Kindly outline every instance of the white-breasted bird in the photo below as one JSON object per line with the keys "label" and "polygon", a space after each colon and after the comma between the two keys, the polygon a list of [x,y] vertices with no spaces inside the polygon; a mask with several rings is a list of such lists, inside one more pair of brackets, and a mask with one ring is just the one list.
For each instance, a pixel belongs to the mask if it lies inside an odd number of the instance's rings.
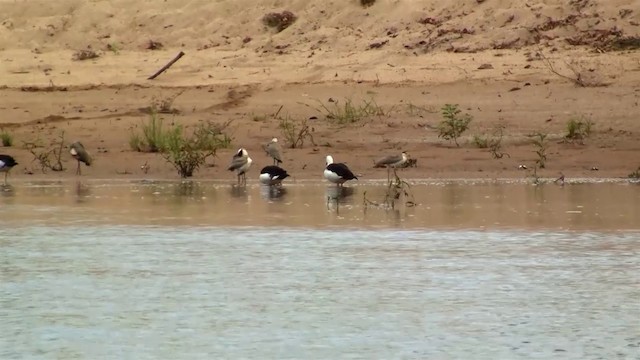
{"label": "white-breasted bird", "polygon": [[0,172],[4,172],[5,174],[5,179],[4,184],[7,185],[7,179],[9,172],[12,168],[18,164],[12,156],[4,154],[0,154]]}
{"label": "white-breasted bird", "polygon": [[393,168],[395,174],[395,169],[403,166],[408,162],[408,157],[406,151],[402,151],[402,153],[398,155],[390,155],[382,158],[374,162],[374,167],[386,167],[388,174],[388,180],[390,176],[390,169]]}
{"label": "white-breasted bird", "polygon": [[282,155],[281,157],[282,151],[280,145],[278,144],[278,140],[275,136],[271,141],[264,146],[264,149],[267,154],[271,157],[272,157],[274,161],[274,165],[278,165],[283,162],[282,159]]}
{"label": "white-breasted bird", "polygon": [[326,155],[326,166],[323,175],[327,180],[340,186],[345,182],[349,180],[358,179],[347,166],[343,163],[334,163],[333,157],[330,155]]}
{"label": "white-breasted bird", "polygon": [[238,184],[242,183],[246,185],[246,173],[251,166],[252,160],[249,156],[245,148],[240,148],[234,155],[230,164],[228,168],[229,171],[237,171]]}
{"label": "white-breasted bird", "polygon": [[81,175],[81,162],[85,163],[87,166],[91,166],[92,161],[91,157],[84,147],[81,142],[77,141],[70,145],[70,153],[73,158],[77,160],[78,164],[77,168],[76,175]]}
{"label": "white-breasted bird", "polygon": [[274,185],[279,185],[286,178],[290,175],[283,169],[277,166],[273,165],[271,166],[267,166],[262,169],[259,176],[259,180],[262,184],[271,186]]}

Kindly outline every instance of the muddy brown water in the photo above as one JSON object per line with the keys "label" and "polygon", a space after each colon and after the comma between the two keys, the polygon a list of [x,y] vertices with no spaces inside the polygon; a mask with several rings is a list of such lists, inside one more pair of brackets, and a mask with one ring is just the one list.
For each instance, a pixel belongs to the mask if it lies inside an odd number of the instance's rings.
{"label": "muddy brown water", "polygon": [[201,359],[205,358],[300,359],[392,359],[639,359],[640,347],[640,185],[613,183],[532,186],[528,184],[415,182],[412,190],[417,206],[388,209],[364,205],[364,199],[382,202],[385,187],[381,184],[357,184],[338,194],[324,183],[296,182],[274,192],[251,183],[246,189],[213,182],[22,182],[4,190],[0,199],[0,359]]}

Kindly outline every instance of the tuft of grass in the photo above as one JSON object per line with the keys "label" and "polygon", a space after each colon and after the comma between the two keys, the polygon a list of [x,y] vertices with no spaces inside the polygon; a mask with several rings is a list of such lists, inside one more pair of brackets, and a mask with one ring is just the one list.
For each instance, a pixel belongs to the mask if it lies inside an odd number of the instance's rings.
{"label": "tuft of grass", "polygon": [[565,139],[572,140],[578,140],[582,141],[589,137],[591,134],[594,123],[588,118],[582,115],[578,116],[575,116],[567,121]]}
{"label": "tuft of grass", "polygon": [[279,32],[283,31],[290,26],[297,20],[297,16],[291,12],[286,10],[279,13],[275,12],[269,13],[263,16],[262,21],[265,25],[269,27],[274,28]]}
{"label": "tuft of grass", "polygon": [[474,135],[472,141],[475,147],[476,146],[478,148],[488,148],[489,146],[489,140],[486,136]]}
{"label": "tuft of grass", "polygon": [[546,133],[538,132],[530,136],[533,138],[532,143],[535,148],[534,152],[535,152],[537,156],[536,163],[537,167],[541,168],[545,168],[545,166],[547,159],[548,142],[546,138],[547,138],[548,134]]}
{"label": "tuft of grass", "polygon": [[163,121],[154,110],[150,115],[150,117],[147,123],[142,125],[143,139],[144,148],[144,152],[160,152],[164,150],[166,142],[166,134],[163,128]]}
{"label": "tuft of grass", "polygon": [[639,167],[628,175],[628,179],[629,178],[636,181],[639,180],[640,180],[640,165]]}
{"label": "tuft of grass", "polygon": [[373,6],[371,5],[375,4],[376,0],[360,0],[360,2],[361,6],[366,7]]}
{"label": "tuft of grass", "polygon": [[13,136],[9,133],[5,131],[2,131],[0,134],[0,138],[3,146],[5,147],[9,147],[13,146]]}
{"label": "tuft of grass", "polygon": [[459,109],[457,104],[446,104],[441,108],[443,119],[438,126],[439,135],[437,136],[449,141],[453,140],[456,146],[459,147],[458,138],[468,129],[469,125],[473,118],[470,114],[461,114],[461,110]]}
{"label": "tuft of grass", "polygon": [[328,119],[340,125],[348,125],[356,123],[373,116],[382,117],[386,117],[390,116],[391,111],[385,111],[383,107],[379,106],[373,98],[367,100],[363,100],[359,103],[355,102],[350,98],[346,98],[342,103],[338,100],[330,100],[330,104],[325,104],[319,101],[320,106],[317,110],[323,113],[326,119]]}

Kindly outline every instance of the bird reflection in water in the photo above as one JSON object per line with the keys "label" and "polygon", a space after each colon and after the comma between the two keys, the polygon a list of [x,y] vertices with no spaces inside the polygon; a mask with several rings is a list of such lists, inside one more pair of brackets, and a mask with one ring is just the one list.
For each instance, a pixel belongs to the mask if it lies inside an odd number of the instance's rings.
{"label": "bird reflection in water", "polygon": [[235,184],[230,187],[230,193],[232,198],[247,198],[248,196],[248,190],[246,186],[247,185],[237,185]]}
{"label": "bird reflection in water", "polygon": [[91,189],[89,185],[81,181],[77,181],[75,185],[76,202],[79,203],[83,203],[87,202],[91,194]]}
{"label": "bird reflection in water", "polygon": [[278,186],[261,186],[260,188],[261,196],[266,200],[271,200],[269,201],[278,200],[282,200],[284,196],[285,196],[287,192],[286,188],[285,188]]}
{"label": "bird reflection in water", "polygon": [[3,196],[7,197],[11,197],[15,195],[15,189],[13,185],[7,184],[0,184],[0,194]]}
{"label": "bird reflection in water", "polygon": [[339,213],[339,207],[341,203],[343,204],[351,202],[351,199],[355,192],[355,188],[351,187],[335,186],[328,186],[326,189],[327,209],[330,210],[331,208],[331,204],[335,204],[336,213],[340,214]]}

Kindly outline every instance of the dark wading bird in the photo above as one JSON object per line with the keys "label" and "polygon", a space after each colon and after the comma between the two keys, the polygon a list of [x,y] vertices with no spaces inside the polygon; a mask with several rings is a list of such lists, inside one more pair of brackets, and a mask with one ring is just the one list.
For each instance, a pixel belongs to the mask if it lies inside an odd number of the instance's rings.
{"label": "dark wading bird", "polygon": [[274,166],[267,166],[262,169],[259,176],[259,180],[262,184],[271,186],[276,185],[281,185],[282,181],[290,175],[283,169],[277,166],[273,165]]}
{"label": "dark wading bird", "polygon": [[331,155],[326,155],[326,166],[324,172],[324,176],[327,180],[340,186],[345,182],[349,180],[358,179],[347,166],[343,163],[334,163]]}
{"label": "dark wading bird", "polygon": [[228,168],[229,171],[236,171],[237,173],[238,184],[246,184],[246,172],[250,167],[252,163],[252,159],[249,157],[248,153],[244,148],[240,148],[234,155],[230,164]]}
{"label": "dark wading bird", "polygon": [[81,175],[81,162],[85,163],[87,166],[91,166],[92,160],[91,156],[89,154],[85,149],[81,142],[77,141],[70,145],[70,153],[73,158],[77,160],[78,164],[77,168],[76,175]]}
{"label": "dark wading bird", "polygon": [[269,143],[264,146],[264,149],[267,154],[274,160],[274,165],[278,165],[283,162],[282,159],[281,153],[282,153],[280,145],[278,143],[278,139],[274,137]]}
{"label": "dark wading bird", "polygon": [[18,164],[12,156],[3,154],[0,154],[0,172],[4,172],[5,176],[4,185],[7,185],[7,179],[9,172],[12,168]]}
{"label": "dark wading bird", "polygon": [[396,169],[405,165],[408,161],[408,157],[406,151],[404,151],[399,155],[389,155],[374,162],[374,167],[386,167],[388,174],[388,181],[390,177],[390,169],[393,168],[395,173]]}

